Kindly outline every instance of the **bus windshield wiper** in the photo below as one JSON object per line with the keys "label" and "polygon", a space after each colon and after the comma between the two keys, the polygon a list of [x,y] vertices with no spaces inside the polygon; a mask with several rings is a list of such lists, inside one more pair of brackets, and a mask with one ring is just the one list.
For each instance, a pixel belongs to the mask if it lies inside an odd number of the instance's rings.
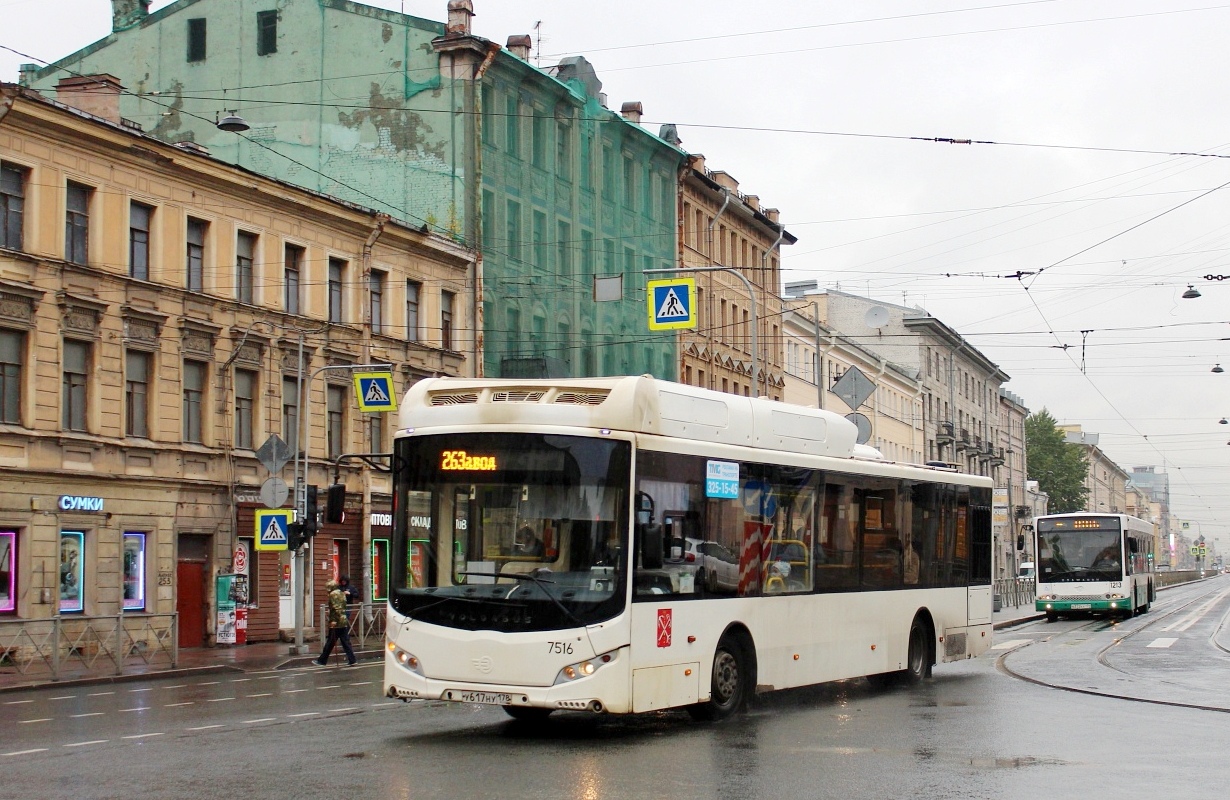
{"label": "bus windshield wiper", "polygon": [[416,614],[452,601],[456,601],[466,603],[479,603],[483,601],[475,599],[454,595],[442,597],[434,602],[425,605],[413,610],[413,612],[405,614],[407,618],[413,620],[417,618]]}
{"label": "bus windshield wiper", "polygon": [[[513,573],[461,572],[460,575],[471,576],[501,578],[510,578],[521,581],[531,581],[540,587],[545,595],[571,620],[580,627],[585,627],[585,623],[581,620],[548,588],[547,584],[552,584],[556,582],[544,578],[537,574],[538,568],[529,573]],[[544,570],[547,574],[551,574],[549,570]]]}

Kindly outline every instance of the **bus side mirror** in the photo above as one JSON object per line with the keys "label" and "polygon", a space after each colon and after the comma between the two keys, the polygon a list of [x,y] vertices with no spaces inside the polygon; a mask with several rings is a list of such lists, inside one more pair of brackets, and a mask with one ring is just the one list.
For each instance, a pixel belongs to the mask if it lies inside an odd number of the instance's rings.
{"label": "bus side mirror", "polygon": [[664,544],[662,526],[653,524],[643,524],[637,526],[638,540],[641,558],[641,567],[645,569],[659,569],[663,567],[664,549]]}

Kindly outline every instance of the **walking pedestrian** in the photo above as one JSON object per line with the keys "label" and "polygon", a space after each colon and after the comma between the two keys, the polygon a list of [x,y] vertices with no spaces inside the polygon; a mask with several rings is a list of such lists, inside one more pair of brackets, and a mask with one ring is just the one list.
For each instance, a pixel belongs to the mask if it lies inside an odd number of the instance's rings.
{"label": "walking pedestrian", "polygon": [[351,645],[349,634],[349,621],[346,609],[346,598],[337,581],[331,580],[326,583],[326,588],[329,592],[327,614],[328,635],[320,657],[312,662],[318,666],[326,666],[331,652],[335,644],[339,641],[347,657],[349,665],[353,666],[357,660]]}
{"label": "walking pedestrian", "polygon": [[348,605],[357,604],[361,602],[358,589],[350,583],[349,575],[341,575],[338,579],[339,589],[344,593]]}

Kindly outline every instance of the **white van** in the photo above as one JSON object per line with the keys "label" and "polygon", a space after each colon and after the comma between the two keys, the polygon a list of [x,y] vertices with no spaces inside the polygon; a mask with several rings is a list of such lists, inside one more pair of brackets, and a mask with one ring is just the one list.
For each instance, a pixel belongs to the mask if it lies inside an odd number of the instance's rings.
{"label": "white van", "polygon": [[1018,577],[1024,579],[1033,579],[1035,576],[1035,567],[1034,562],[1022,562],[1019,569]]}

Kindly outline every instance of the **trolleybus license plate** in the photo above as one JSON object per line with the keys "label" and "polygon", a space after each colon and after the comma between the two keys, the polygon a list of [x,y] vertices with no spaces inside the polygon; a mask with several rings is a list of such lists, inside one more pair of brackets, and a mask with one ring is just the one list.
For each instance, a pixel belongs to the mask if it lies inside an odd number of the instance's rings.
{"label": "trolleybus license plate", "polygon": [[511,696],[506,693],[472,692],[459,692],[457,695],[461,702],[465,702],[486,704],[509,705],[512,703]]}
{"label": "trolleybus license plate", "polygon": [[1074,603],[1069,607],[1075,610],[1082,609],[1091,609],[1091,603]]}

